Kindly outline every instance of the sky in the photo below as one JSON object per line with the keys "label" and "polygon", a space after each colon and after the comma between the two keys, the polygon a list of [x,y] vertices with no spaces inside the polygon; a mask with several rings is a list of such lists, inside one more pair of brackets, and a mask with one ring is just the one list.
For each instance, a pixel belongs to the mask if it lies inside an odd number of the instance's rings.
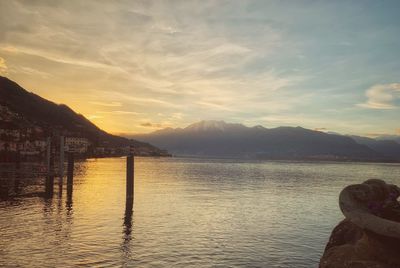
{"label": "sky", "polygon": [[28,0],[24,1],[0,1],[0,74],[15,81],[28,90],[54,102],[66,104],[106,131],[117,134],[147,133],[165,127],[182,127],[200,120],[222,120],[248,125],[262,125],[268,128],[280,126],[301,126],[306,128],[360,135],[400,134],[400,1],[266,1],[193,1],[189,0],[175,1],[45,1]]}

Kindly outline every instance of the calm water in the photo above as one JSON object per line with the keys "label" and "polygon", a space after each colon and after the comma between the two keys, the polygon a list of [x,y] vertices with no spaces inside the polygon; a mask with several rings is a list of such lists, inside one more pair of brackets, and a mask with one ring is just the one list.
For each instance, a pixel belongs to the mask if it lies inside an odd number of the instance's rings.
{"label": "calm water", "polygon": [[68,267],[77,266],[102,267],[310,267],[316,267],[332,229],[342,217],[337,204],[338,193],[347,184],[361,182],[370,178],[383,178],[388,182],[400,184],[400,164],[265,162],[243,162],[218,160],[136,158],[135,166],[135,201],[132,215],[125,213],[125,160],[114,158],[87,161],[79,164],[75,179],[72,200],[67,201],[65,190],[60,197],[56,187],[53,199],[38,197],[17,198],[0,202],[0,266],[23,267]]}

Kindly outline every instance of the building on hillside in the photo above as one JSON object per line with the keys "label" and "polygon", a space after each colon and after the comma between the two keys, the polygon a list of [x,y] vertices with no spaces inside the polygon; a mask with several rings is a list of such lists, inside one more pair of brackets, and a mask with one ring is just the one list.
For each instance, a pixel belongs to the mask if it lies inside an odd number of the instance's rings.
{"label": "building on hillside", "polygon": [[46,149],[47,143],[45,140],[35,140],[34,143],[37,148],[40,148],[44,150]]}
{"label": "building on hillside", "polygon": [[14,141],[16,141],[20,139],[20,131],[18,127],[18,126],[11,122],[3,121],[0,120],[0,136],[1,140]]}
{"label": "building on hillside", "polygon": [[46,151],[46,142],[42,140],[36,140],[32,141],[28,140],[26,140],[19,143],[19,150],[22,155],[38,155]]}
{"label": "building on hillside", "polygon": [[6,141],[0,140],[0,151],[9,152],[17,152],[18,148],[18,143],[14,141]]}
{"label": "building on hillside", "polygon": [[65,140],[65,150],[69,152],[82,153],[86,153],[90,144],[90,143],[87,138],[77,137],[66,137]]}

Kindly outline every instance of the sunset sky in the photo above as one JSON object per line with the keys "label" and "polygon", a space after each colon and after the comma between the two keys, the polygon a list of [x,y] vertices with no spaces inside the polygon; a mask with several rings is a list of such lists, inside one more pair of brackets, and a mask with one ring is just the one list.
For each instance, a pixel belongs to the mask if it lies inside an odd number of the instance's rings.
{"label": "sunset sky", "polygon": [[148,132],[165,127],[182,127],[199,120],[214,119],[268,127],[295,126],[359,135],[400,134],[400,1],[175,1],[28,1],[0,1],[0,74],[8,77],[27,89],[57,103],[65,103],[105,130],[116,134]]}

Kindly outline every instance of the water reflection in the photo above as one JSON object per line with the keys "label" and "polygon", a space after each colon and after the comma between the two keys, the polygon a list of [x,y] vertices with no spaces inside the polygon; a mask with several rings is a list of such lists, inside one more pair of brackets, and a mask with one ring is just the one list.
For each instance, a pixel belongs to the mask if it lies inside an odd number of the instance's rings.
{"label": "water reflection", "polygon": [[44,196],[43,201],[43,215],[45,219],[50,220],[53,212],[53,199],[49,198],[46,196]]}
{"label": "water reflection", "polygon": [[133,198],[127,198],[126,200],[123,227],[123,240],[121,248],[123,254],[124,260],[128,260],[131,256],[131,248],[132,232],[132,228],[133,222],[132,224],[133,208]]}
{"label": "water reflection", "polygon": [[[20,166],[14,164],[0,163],[0,200],[6,200],[10,198],[19,198],[39,196],[45,196],[48,198],[52,198],[55,192],[60,199],[62,195],[65,188],[64,185],[65,181],[58,176],[56,176],[58,183],[55,182],[55,176],[47,176],[41,169],[41,165],[37,163],[21,163]],[[75,174],[85,179],[85,177],[87,166],[84,162],[77,162],[74,169]],[[70,184],[73,184],[72,179]],[[72,192],[67,189],[67,192]]]}
{"label": "water reflection", "polygon": [[[136,171],[135,203],[125,198],[126,182],[125,159],[102,159],[85,162],[77,166],[73,187],[64,187],[64,194],[56,184],[53,199],[34,196],[22,198],[28,192],[44,192],[45,178],[34,183],[25,178],[21,178],[20,189],[22,195],[0,203],[0,267],[31,267],[33,262],[37,267],[73,267],[77,266],[94,267],[214,267],[296,267],[301,268],[316,267],[332,228],[342,217],[337,205],[337,194],[345,185],[371,178],[383,178],[392,183],[400,184],[400,165],[363,164],[261,163],[250,163],[199,160],[138,158]],[[10,193],[14,191],[14,181],[6,180]]]}
{"label": "water reflection", "polygon": [[73,188],[73,184],[71,183],[67,185],[67,196],[66,205],[67,209],[72,210],[72,206],[73,200],[72,202]]}
{"label": "water reflection", "polygon": [[125,210],[124,223],[124,230],[125,236],[130,236],[132,229],[132,224],[133,206],[133,199],[127,199],[126,202]]}
{"label": "water reflection", "polygon": [[62,199],[60,198],[62,198],[63,186],[63,178],[60,177],[58,185],[58,198]]}
{"label": "water reflection", "polygon": [[[67,198],[65,202],[65,212],[66,216],[65,220],[67,228],[67,235],[70,236],[72,223],[73,223],[73,198],[72,200],[73,187],[68,188],[70,189],[67,188]],[[62,201],[61,197],[60,199],[59,197],[60,202]]]}

